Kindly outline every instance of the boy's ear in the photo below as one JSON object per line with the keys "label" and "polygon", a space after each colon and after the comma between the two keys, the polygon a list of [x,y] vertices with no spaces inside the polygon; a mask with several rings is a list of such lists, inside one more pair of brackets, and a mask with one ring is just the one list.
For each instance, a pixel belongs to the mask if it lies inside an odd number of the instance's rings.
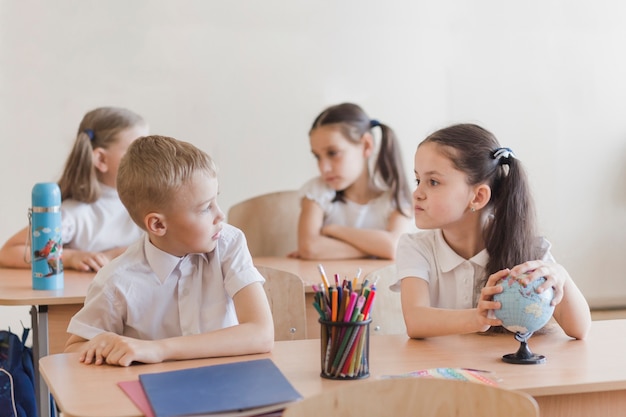
{"label": "boy's ear", "polygon": [[374,139],[371,133],[369,132],[365,132],[361,138],[362,143],[363,141],[364,149],[364,155],[367,159],[374,151]]}
{"label": "boy's ear", "polygon": [[489,185],[485,184],[481,184],[476,186],[474,190],[474,197],[472,200],[471,205],[475,210],[479,210],[485,207],[489,203],[491,196],[491,189]]}
{"label": "boy's ear", "polygon": [[163,215],[159,213],[152,212],[147,214],[144,218],[144,224],[147,231],[157,236],[161,236],[165,235],[167,227],[166,226],[165,219]]}
{"label": "boy's ear", "polygon": [[109,168],[107,162],[107,157],[106,152],[103,148],[99,147],[92,150],[93,163],[96,169],[102,173],[106,173]]}

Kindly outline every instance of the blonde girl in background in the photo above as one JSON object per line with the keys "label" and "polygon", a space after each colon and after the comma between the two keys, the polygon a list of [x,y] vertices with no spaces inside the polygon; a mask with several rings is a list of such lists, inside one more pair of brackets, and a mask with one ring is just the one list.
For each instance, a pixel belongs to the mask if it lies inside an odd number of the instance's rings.
{"label": "blonde girl in background", "polygon": [[413,195],[415,225],[423,231],[404,235],[399,242],[397,260],[399,282],[391,289],[401,289],[402,307],[408,335],[417,338],[487,331],[492,326],[498,326],[502,324],[490,312],[500,308],[500,303],[493,300],[493,295],[502,292],[502,286],[496,283],[509,275],[527,283],[544,276],[546,281],[536,289],[540,292],[552,287],[555,294],[552,303],[555,307],[553,317],[567,335],[580,340],[587,335],[591,322],[589,305],[565,268],[556,262],[550,252],[550,243],[537,233],[534,206],[525,171],[511,149],[502,147],[492,133],[474,124],[458,124],[436,131],[418,145],[414,162],[416,188]]}
{"label": "blonde girl in background", "polygon": [[[394,259],[398,238],[411,227],[410,193],[402,161],[399,145],[394,132],[389,126],[372,119],[356,104],[344,103],[328,107],[315,119],[309,133],[311,150],[317,162],[320,175],[306,183],[300,190],[302,199],[298,230],[298,249],[289,256],[307,259],[341,259],[370,257]],[[380,145],[375,145],[374,130],[380,131]]]}
{"label": "blonde girl in background", "polygon": [[[133,242],[142,236],[142,230],[133,222],[119,199],[116,188],[117,171],[121,158],[130,144],[137,138],[148,134],[148,125],[141,116],[127,109],[115,107],[100,107],[85,114],[79,126],[75,142],[65,164],[63,172],[58,183],[61,191],[62,203],[61,211],[62,215],[63,262],[64,268],[85,271],[98,271],[101,267],[120,254]],[[0,250],[0,267],[29,268],[29,228],[25,227],[7,240]]]}

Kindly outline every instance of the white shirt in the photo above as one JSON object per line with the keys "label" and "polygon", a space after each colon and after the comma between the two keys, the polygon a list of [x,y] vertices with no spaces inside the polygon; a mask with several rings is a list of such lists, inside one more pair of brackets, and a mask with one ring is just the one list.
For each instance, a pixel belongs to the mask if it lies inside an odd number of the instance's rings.
{"label": "white shirt", "polygon": [[[474,299],[475,283],[480,281],[485,275],[485,268],[489,258],[488,254],[485,249],[469,259],[465,259],[456,253],[445,241],[440,229],[434,229],[403,235],[400,239],[396,255],[396,263],[398,270],[398,281],[389,287],[394,291],[400,291],[400,281],[406,277],[416,277],[427,281],[429,286],[430,302],[432,307],[452,309],[465,309],[474,307]],[[555,261],[549,251],[550,243],[542,238],[541,246],[546,250],[542,260]]]}
{"label": "white shirt", "polygon": [[154,340],[178,336],[203,333],[239,324],[232,298],[240,289],[254,282],[264,282],[264,278],[254,266],[242,231],[224,223],[215,251],[204,254],[191,254],[180,258],[162,251],[149,242],[148,236],[132,245],[128,250],[101,269],[89,286],[84,306],[70,321],[68,332],[90,340],[101,332],[108,331],[122,335],[145,340]]}
{"label": "white shirt", "polygon": [[100,252],[118,247],[125,247],[138,240],[144,233],[132,220],[126,209],[120,200],[116,189],[100,184],[102,192],[101,197],[93,203],[85,203],[70,199],[62,201],[61,209],[63,246],[69,248],[92,252]]}
{"label": "white shirt", "polygon": [[324,213],[323,225],[334,224],[355,228],[385,230],[390,216],[395,210],[395,205],[390,191],[386,191],[380,196],[363,205],[347,200],[344,202],[337,201],[333,202],[336,192],[335,190],[327,186],[320,177],[316,177],[303,185],[299,191],[300,196],[316,202],[322,209]]}

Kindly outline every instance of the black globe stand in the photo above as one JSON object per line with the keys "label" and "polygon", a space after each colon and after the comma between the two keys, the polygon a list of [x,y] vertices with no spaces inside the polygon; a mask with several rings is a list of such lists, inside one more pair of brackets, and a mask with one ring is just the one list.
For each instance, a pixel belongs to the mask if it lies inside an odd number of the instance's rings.
{"label": "black globe stand", "polygon": [[544,355],[540,355],[532,353],[528,347],[527,342],[533,333],[531,332],[525,333],[521,333],[517,332],[515,335],[515,339],[520,342],[520,346],[517,352],[509,354],[503,355],[502,360],[505,362],[513,364],[538,364],[545,363],[546,359]]}

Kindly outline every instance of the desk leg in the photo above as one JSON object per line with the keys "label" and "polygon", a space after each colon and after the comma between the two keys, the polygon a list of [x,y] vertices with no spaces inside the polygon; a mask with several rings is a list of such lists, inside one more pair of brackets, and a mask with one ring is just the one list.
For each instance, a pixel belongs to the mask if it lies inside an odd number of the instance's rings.
{"label": "desk leg", "polygon": [[37,406],[40,417],[51,417],[50,402],[50,393],[47,385],[39,373],[39,359],[48,355],[48,306],[32,306],[31,311],[31,316],[32,326],[34,331],[33,336],[33,352],[35,379],[36,384],[35,389]]}

